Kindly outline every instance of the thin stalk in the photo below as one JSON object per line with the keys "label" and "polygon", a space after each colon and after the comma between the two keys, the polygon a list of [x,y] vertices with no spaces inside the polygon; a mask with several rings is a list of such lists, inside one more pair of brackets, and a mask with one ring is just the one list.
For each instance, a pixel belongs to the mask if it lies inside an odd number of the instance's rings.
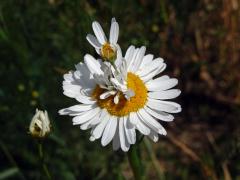
{"label": "thin stalk", "polygon": [[138,148],[139,144],[135,144],[134,146],[133,144],[127,154],[128,156],[129,163],[132,169],[135,179],[136,180],[142,180],[146,179],[144,177],[143,169],[139,154]]}
{"label": "thin stalk", "polygon": [[41,162],[43,171],[46,175],[48,179],[48,180],[52,180],[50,173],[44,159],[43,146],[43,144],[41,140],[39,141],[38,142],[38,147],[39,155]]}

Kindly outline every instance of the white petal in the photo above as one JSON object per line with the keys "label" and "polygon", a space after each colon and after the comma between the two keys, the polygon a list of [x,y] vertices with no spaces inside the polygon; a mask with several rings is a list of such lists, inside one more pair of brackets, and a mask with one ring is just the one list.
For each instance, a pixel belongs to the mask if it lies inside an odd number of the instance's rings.
{"label": "white petal", "polygon": [[81,112],[87,111],[93,108],[95,105],[91,105],[79,104],[80,105],[76,105],[63,109],[62,109],[57,112],[61,115],[66,115],[73,112],[78,112],[76,113]]}
{"label": "white petal", "polygon": [[138,120],[138,118],[135,112],[131,112],[129,116],[130,122],[135,125],[137,124]]}
{"label": "white petal", "polygon": [[65,85],[64,83],[63,88],[64,91],[63,92],[64,95],[70,97],[71,98],[75,98],[79,93],[80,95],[80,89],[81,87],[80,86],[70,85]]}
{"label": "white petal", "polygon": [[102,109],[96,118],[92,119],[91,124],[93,126],[97,125],[102,122],[103,118],[105,117],[108,112],[107,111]]}
{"label": "white petal", "polygon": [[[102,111],[100,110],[92,119],[84,123],[80,126],[80,129],[85,130],[86,130],[95,126],[96,126],[96,124],[100,123],[101,120],[100,119],[99,121],[100,117]],[[98,121],[98,123],[95,123],[95,121]]]}
{"label": "white petal", "polygon": [[108,113],[105,114],[107,115],[103,117],[101,122],[99,122],[101,123],[97,125],[92,134],[96,139],[99,139],[101,136],[104,130],[104,129],[106,126],[108,122],[110,117]]}
{"label": "white petal", "polygon": [[92,27],[95,35],[100,43],[103,44],[107,41],[106,38],[105,34],[101,26],[98,22],[95,21],[92,23]]}
{"label": "white petal", "polygon": [[111,116],[113,117],[110,117],[109,121],[104,130],[101,141],[102,146],[105,146],[110,143],[114,136],[116,131],[117,125],[118,122],[116,117],[115,116]]}
{"label": "white petal", "polygon": [[116,94],[115,98],[114,96],[114,104],[118,104],[119,102],[119,94]]}
{"label": "white petal", "polygon": [[135,96],[135,92],[133,90],[129,89],[125,92],[124,91],[124,95],[127,100],[130,100],[131,97]]}
{"label": "white petal", "polygon": [[111,25],[110,32],[110,36],[109,40],[111,44],[116,44],[118,40],[119,32],[119,26],[117,22],[112,22]]}
{"label": "white petal", "polygon": [[120,141],[121,149],[125,152],[129,150],[130,145],[127,140],[125,134],[124,125],[124,121],[122,117],[119,119],[119,133]]}
{"label": "white petal", "polygon": [[123,78],[126,79],[127,77],[127,72],[128,74],[127,69],[127,63],[125,59],[122,59],[122,62],[120,63],[122,63],[120,67],[120,73],[121,73]]}
{"label": "white petal", "polygon": [[171,78],[167,75],[162,75],[164,76],[161,76],[157,78],[154,79],[154,81],[158,81],[161,82],[161,81],[170,79]]}
{"label": "white petal", "polygon": [[89,129],[93,127],[90,122],[93,120],[91,120],[81,125],[80,128],[81,130],[85,130]]}
{"label": "white petal", "polygon": [[97,85],[98,84],[101,88],[104,88],[107,89],[105,88],[107,83],[109,82],[107,81],[109,80],[105,79],[104,75],[93,74],[94,79]]}
{"label": "white petal", "polygon": [[85,74],[80,74],[80,72],[78,70],[74,72],[69,72],[69,73],[64,75],[63,88],[64,92],[63,93],[67,96],[73,98],[75,98],[84,91],[83,95],[87,95],[87,93],[88,91],[96,86],[94,81],[91,79],[90,79],[88,74],[90,74],[90,73],[86,67],[84,68],[87,69],[87,73],[83,72]]}
{"label": "white petal", "polygon": [[140,78],[145,82],[149,81],[151,79],[155,76],[159,74],[165,69],[167,65],[164,63],[162,64],[164,65],[159,68],[151,72],[147,75],[143,77]]}
{"label": "white petal", "polygon": [[137,129],[144,135],[149,135],[151,131],[140,119],[141,118],[137,116],[138,120],[136,126]]}
{"label": "white petal", "polygon": [[131,144],[135,144],[136,140],[136,134],[135,129],[131,123],[129,121],[129,117],[124,117],[124,127],[127,139],[130,145]]}
{"label": "white petal", "polygon": [[93,104],[97,101],[95,101],[90,97],[83,95],[79,93],[76,97],[76,100],[84,104]]}
{"label": "white petal", "polygon": [[150,115],[143,109],[140,109],[137,113],[140,115],[141,119],[146,125],[160,134],[165,135],[167,134],[166,131],[159,122],[158,122]]}
{"label": "white petal", "polygon": [[100,99],[105,99],[117,93],[115,92],[117,91],[111,90],[113,91],[108,91],[100,95]]}
{"label": "white petal", "polygon": [[122,55],[122,51],[119,45],[117,44],[116,43],[117,51],[117,57],[114,63],[116,66],[116,67],[120,67],[121,64],[123,59]]}
{"label": "white petal", "polygon": [[[126,116],[126,124],[123,125],[126,125],[127,129],[135,129],[135,124],[133,124],[130,120],[130,115]],[[136,114],[135,111],[134,114]]]}
{"label": "white petal", "polygon": [[[85,113],[85,111],[81,112],[72,111],[67,109],[63,109],[59,111],[59,114],[62,115],[76,116],[81,115]],[[62,114],[60,114],[60,111],[61,111]]]}
{"label": "white petal", "polygon": [[[76,65],[75,64],[75,68],[78,70],[74,72],[74,77],[79,79],[78,80],[77,83],[81,85],[84,88],[93,88],[97,85],[96,84],[90,73],[89,69],[87,68],[86,64],[85,64],[81,62]],[[77,78],[77,74],[79,74],[78,76]]]}
{"label": "white petal", "polygon": [[150,131],[152,132],[147,136],[154,142],[157,142],[159,138],[158,133],[154,131]]}
{"label": "white petal", "polygon": [[164,63],[164,59],[159,57],[153,60],[159,61],[163,63]]}
{"label": "white petal", "polygon": [[130,62],[132,61],[135,50],[135,47],[131,45],[127,50],[125,55],[125,59],[127,63],[127,67],[128,67]]}
{"label": "white petal", "polygon": [[99,62],[100,61],[98,61],[92,56],[88,54],[87,53],[84,57],[84,61],[88,68],[91,73],[92,74],[96,74],[100,75],[103,74],[102,69],[101,71],[101,66]]}
{"label": "white petal", "polygon": [[70,82],[74,80],[73,77],[73,71],[69,71],[68,73],[64,74],[64,76],[63,76],[65,81],[66,81]]}
{"label": "white petal", "polygon": [[168,121],[173,121],[174,117],[173,115],[160,111],[154,110],[151,109],[146,106],[144,108],[148,113],[154,117],[163,121],[170,122]]}
{"label": "white petal", "polygon": [[150,64],[151,64],[152,61],[154,56],[151,54],[146,55],[144,56],[140,66],[139,69],[140,69],[144,68]]}
{"label": "white petal", "polygon": [[96,116],[100,111],[100,108],[97,107],[97,108],[89,110],[90,111],[85,112],[85,113],[75,117],[72,119],[73,123],[73,125],[83,124],[84,123],[90,120]]}
{"label": "white petal", "polygon": [[96,53],[100,55],[101,55],[101,49],[95,48]]}
{"label": "white petal", "polygon": [[146,76],[150,73],[156,70],[156,69],[160,69],[164,67],[165,63],[164,63],[161,61],[156,59],[149,64],[147,65],[149,66],[146,66],[136,73],[139,74],[141,77]]}
{"label": "white petal", "polygon": [[139,50],[137,55],[134,61],[133,68],[132,67],[132,72],[134,72],[138,71],[143,59],[144,55],[146,51],[146,47],[144,46],[142,46]]}
{"label": "white petal", "polygon": [[139,77],[142,77],[146,76],[150,73],[156,70],[156,69],[163,68],[163,67],[165,64],[159,61],[154,61],[148,66],[147,66],[136,73],[139,75],[141,76]]}
{"label": "white petal", "polygon": [[88,34],[86,38],[91,45],[95,48],[100,49],[101,47],[102,46],[96,38],[96,37],[91,34]]}
{"label": "white petal", "polygon": [[161,77],[156,79],[155,79],[146,83],[146,87],[147,87],[149,91],[160,91],[169,89],[177,85],[178,84],[178,80],[174,78],[168,79],[161,79]]}
{"label": "white petal", "polygon": [[181,92],[179,89],[170,89],[172,90],[160,91],[150,92],[148,93],[148,97],[152,98],[153,99],[159,99],[163,100],[175,98],[179,96]]}
{"label": "white petal", "polygon": [[147,106],[151,108],[156,110],[161,111],[172,113],[176,113],[181,112],[181,106],[178,104],[173,102],[165,101],[157,100],[149,98],[148,99]]}
{"label": "white petal", "polygon": [[126,85],[121,84],[117,79],[113,78],[110,79],[110,80],[113,85],[118,89],[122,91],[126,91],[127,89]]}
{"label": "white petal", "polygon": [[133,70],[134,66],[134,64],[137,54],[138,56],[139,48],[136,48],[134,51],[132,58],[128,60],[129,59],[126,59],[128,63],[128,72]]}
{"label": "white petal", "polygon": [[94,136],[90,136],[89,140],[92,142],[96,140]]}
{"label": "white petal", "polygon": [[118,121],[116,131],[114,136],[112,146],[113,144],[113,150],[115,151],[119,149],[120,148],[120,144],[119,131],[119,119],[116,120]]}

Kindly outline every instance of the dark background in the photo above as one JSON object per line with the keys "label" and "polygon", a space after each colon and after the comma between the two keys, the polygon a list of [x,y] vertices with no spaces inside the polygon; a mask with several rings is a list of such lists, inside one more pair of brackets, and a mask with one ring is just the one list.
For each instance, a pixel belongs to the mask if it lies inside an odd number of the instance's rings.
{"label": "dark background", "polygon": [[182,91],[181,96],[175,100],[182,105],[183,111],[177,115],[174,122],[163,124],[169,134],[165,137],[161,137],[157,144],[145,140],[141,145],[141,153],[147,179],[223,179],[227,180],[240,179],[240,73],[240,2],[236,0],[201,0],[197,1],[185,0],[168,0],[151,1],[145,0],[131,1],[123,0],[109,1],[93,0],[89,1],[71,0],[0,0],[0,7],[0,143],[0,179],[47,179],[42,171],[37,148],[37,140],[32,138],[28,133],[28,127],[36,108],[48,110],[52,125],[52,132],[48,138],[44,140],[44,158],[54,179],[132,179],[132,173],[125,154],[121,152],[113,152],[111,145],[105,148],[101,147],[99,141],[93,143],[89,141],[89,132],[82,131],[76,126],[72,126],[71,118],[66,116],[61,117],[56,113],[60,109],[77,103],[62,94],[62,75],[69,70],[74,69],[74,65],[81,61],[85,53],[94,54],[94,50],[85,39],[87,33],[92,33],[91,24],[95,19],[99,21],[108,35],[111,18],[115,16],[120,26],[120,34],[119,41],[124,53],[130,44],[138,46],[146,45],[148,53],[163,57],[168,66],[164,73],[179,79],[179,87]]}

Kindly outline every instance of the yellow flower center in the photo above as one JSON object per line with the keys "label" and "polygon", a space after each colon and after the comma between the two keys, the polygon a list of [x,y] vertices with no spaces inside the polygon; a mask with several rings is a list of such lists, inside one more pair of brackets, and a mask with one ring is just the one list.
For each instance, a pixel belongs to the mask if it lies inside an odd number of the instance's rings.
{"label": "yellow flower center", "polygon": [[105,99],[100,99],[100,95],[106,91],[98,86],[97,85],[93,92],[92,96],[96,101],[97,99],[97,103],[100,108],[105,109],[109,112],[109,114],[120,117],[123,116],[128,115],[132,112],[136,112],[141,108],[143,108],[147,101],[147,89],[145,85],[141,79],[136,75],[132,73],[128,73],[127,76],[127,85],[128,89],[131,89],[135,94],[135,96],[131,97],[130,100],[127,100],[122,92],[119,92],[119,100],[118,104],[115,104],[113,98],[114,100],[115,95],[109,97]]}
{"label": "yellow flower center", "polygon": [[102,46],[101,51],[101,55],[103,59],[112,61],[116,59],[116,50],[108,43],[106,43]]}

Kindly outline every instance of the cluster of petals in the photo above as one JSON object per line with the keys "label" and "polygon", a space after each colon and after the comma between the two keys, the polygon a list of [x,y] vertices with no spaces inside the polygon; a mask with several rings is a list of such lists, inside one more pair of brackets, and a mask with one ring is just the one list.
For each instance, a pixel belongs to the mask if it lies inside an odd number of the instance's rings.
{"label": "cluster of petals", "polygon": [[[123,151],[128,151],[131,145],[136,143],[136,135],[137,131],[151,139],[152,141],[157,142],[160,135],[168,134],[159,121],[171,122],[175,117],[171,114],[181,112],[181,106],[169,100],[180,95],[181,91],[178,89],[171,89],[179,83],[177,79],[161,74],[166,69],[166,64],[162,58],[156,58],[151,54],[146,54],[146,47],[144,46],[137,48],[131,45],[127,50],[123,57],[120,46],[117,44],[119,32],[119,25],[113,17],[111,24],[109,41],[107,40],[104,31],[98,22],[93,22],[92,26],[95,35],[87,35],[87,39],[100,56],[96,58],[87,53],[84,57],[84,61],[76,65],[76,70],[71,71],[64,75],[63,88],[63,94],[76,100],[78,104],[60,110],[59,114],[72,116],[73,125],[79,125],[82,130],[90,129],[90,142],[101,138],[101,143],[104,147],[112,141],[113,149],[117,151],[120,147]],[[105,51],[106,46],[116,54],[114,60],[105,58],[109,56],[101,56],[108,51]]]}

